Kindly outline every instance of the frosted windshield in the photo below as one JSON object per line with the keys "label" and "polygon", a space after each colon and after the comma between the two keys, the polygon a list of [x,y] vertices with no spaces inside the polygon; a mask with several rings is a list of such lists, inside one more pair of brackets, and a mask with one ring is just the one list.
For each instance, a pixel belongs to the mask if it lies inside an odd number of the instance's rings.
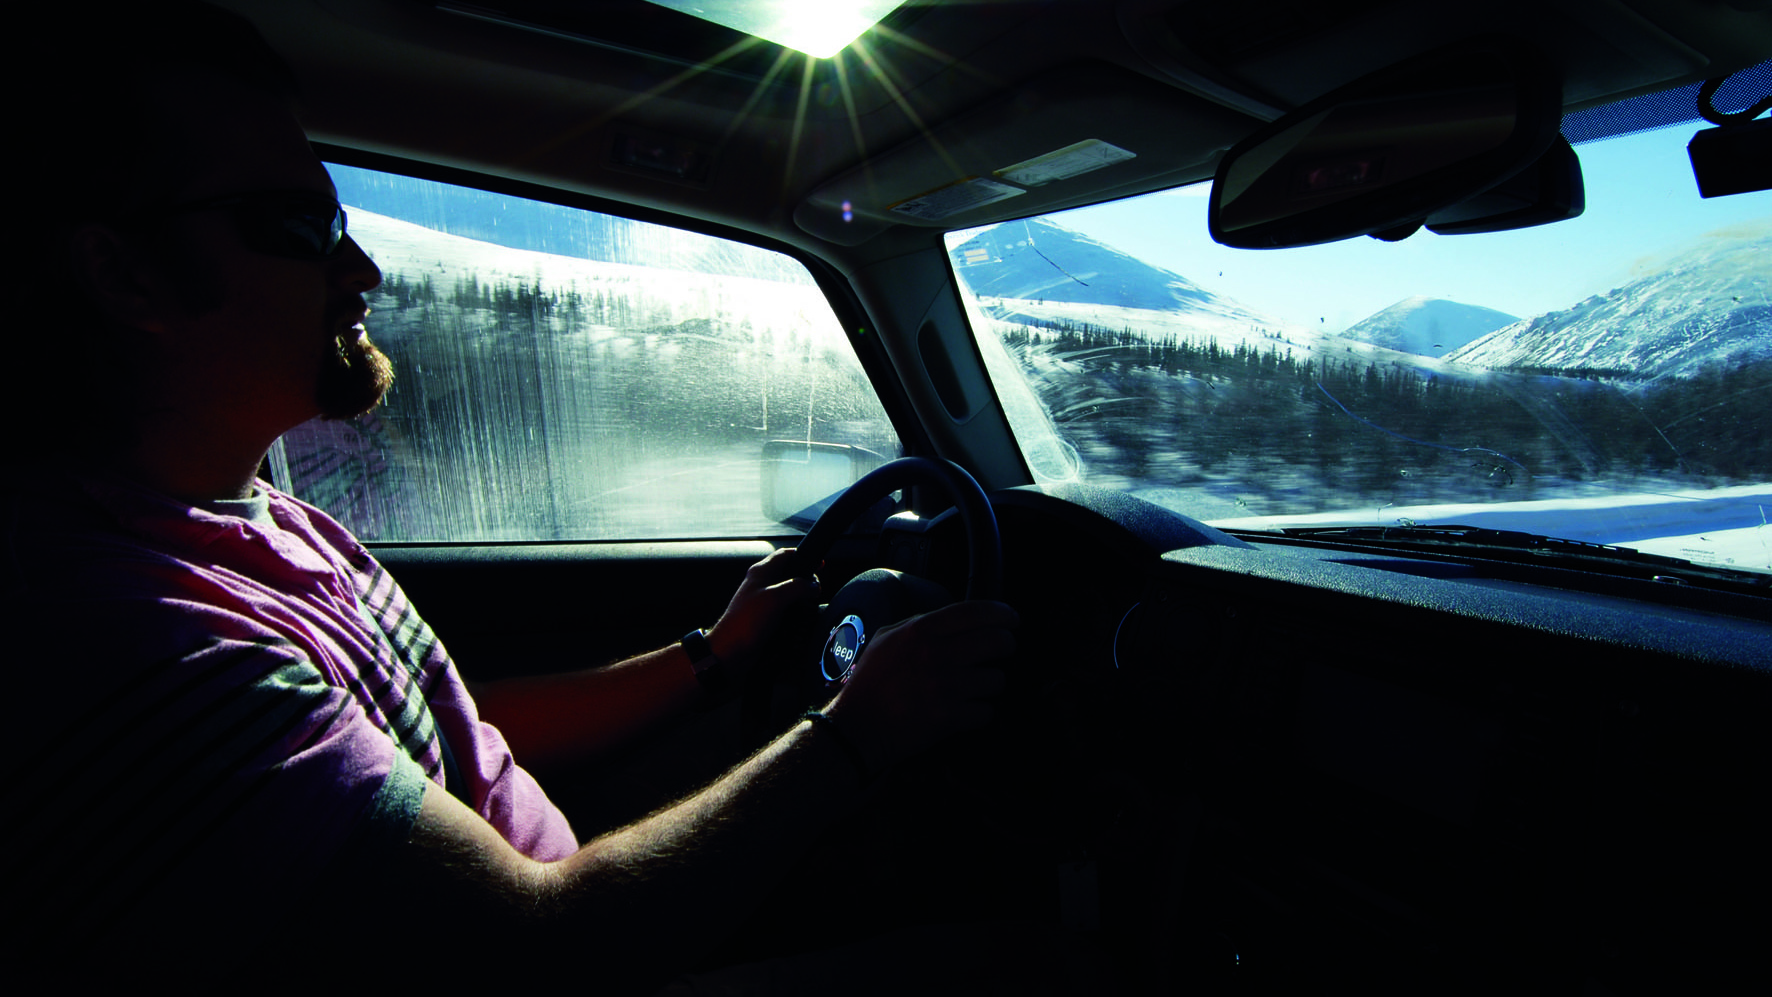
{"label": "frosted windshield", "polygon": [[948,247],[982,350],[1029,466],[1039,479],[1075,479],[1119,488],[1208,522],[1244,530],[1319,525],[1464,524],[1612,544],[1730,567],[1772,571],[1772,298],[1772,193],[1700,199],[1683,148],[1697,126],[1680,126],[1578,147],[1587,183],[1587,213],[1574,220],[1516,232],[1440,237],[1424,231],[1396,244],[1364,239],[1288,251],[1244,251],[1217,246],[1206,236],[1206,185],[948,235]]}

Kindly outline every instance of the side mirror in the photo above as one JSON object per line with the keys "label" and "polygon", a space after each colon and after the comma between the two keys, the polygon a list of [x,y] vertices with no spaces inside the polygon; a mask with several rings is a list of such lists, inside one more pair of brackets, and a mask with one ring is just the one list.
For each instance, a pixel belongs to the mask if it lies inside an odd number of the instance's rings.
{"label": "side mirror", "polygon": [[[1237,248],[1277,248],[1317,244],[1371,234],[1397,238],[1449,207],[1467,202],[1540,162],[1557,140],[1562,108],[1560,82],[1548,63],[1533,49],[1508,37],[1472,40],[1398,64],[1338,89],[1274,121],[1225,153],[1214,178],[1208,223],[1214,240]],[[1495,205],[1493,214],[1521,213],[1507,227],[1540,223],[1520,220],[1535,215],[1511,198]],[[1475,206],[1464,217],[1445,219],[1450,230],[1482,231],[1470,224],[1484,210]],[[1567,169],[1568,161],[1558,159],[1546,168]]]}
{"label": "side mirror", "polygon": [[764,445],[761,469],[761,490],[764,515],[770,520],[804,528],[809,527],[835,498],[866,474],[887,461],[885,456],[864,448],[839,444],[798,441],[768,441]]}

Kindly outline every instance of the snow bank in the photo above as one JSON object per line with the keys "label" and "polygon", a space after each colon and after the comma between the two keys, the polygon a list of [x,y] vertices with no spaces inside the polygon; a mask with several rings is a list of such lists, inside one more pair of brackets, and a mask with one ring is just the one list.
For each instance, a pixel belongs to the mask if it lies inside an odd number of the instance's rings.
{"label": "snow bank", "polygon": [[1693,490],[1491,504],[1448,504],[1370,508],[1291,516],[1261,516],[1210,520],[1218,528],[1256,531],[1315,526],[1396,525],[1404,521],[1422,525],[1462,525],[1499,530],[1512,530],[1625,547],[1702,563],[1772,572],[1772,483],[1710,490]]}

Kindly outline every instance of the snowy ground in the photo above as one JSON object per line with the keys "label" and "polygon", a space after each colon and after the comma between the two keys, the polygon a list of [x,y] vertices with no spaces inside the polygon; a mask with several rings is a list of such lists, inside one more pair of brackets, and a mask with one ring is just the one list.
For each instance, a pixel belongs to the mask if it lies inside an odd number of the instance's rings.
{"label": "snowy ground", "polygon": [[1632,548],[1645,552],[1685,559],[1695,563],[1772,572],[1772,484],[1728,488],[1492,504],[1454,504],[1403,506],[1280,517],[1262,516],[1211,520],[1212,525],[1225,529],[1260,530],[1333,525],[1394,525],[1405,519],[1416,524],[1455,524],[1501,530],[1512,530]]}

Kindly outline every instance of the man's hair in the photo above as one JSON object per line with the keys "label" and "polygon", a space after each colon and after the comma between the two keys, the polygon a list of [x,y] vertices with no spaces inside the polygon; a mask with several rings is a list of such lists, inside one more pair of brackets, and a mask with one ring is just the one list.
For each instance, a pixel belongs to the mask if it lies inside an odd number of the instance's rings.
{"label": "man's hair", "polygon": [[[292,101],[296,91],[295,75],[248,20],[233,12],[192,0],[146,3],[139,1],[78,6],[72,13],[49,18],[34,44],[35,79],[26,82],[33,97],[29,111],[40,119],[42,141],[29,143],[26,170],[62,191],[67,201],[53,209],[72,223],[113,219],[123,212],[139,209],[166,177],[154,175],[167,167],[170,150],[162,147],[155,105],[143,82],[183,70],[219,74],[249,88]],[[143,161],[131,161],[131,153],[149,152]]]}
{"label": "man's hair", "polygon": [[46,13],[10,69],[19,117],[14,118],[10,157],[24,179],[15,182],[15,205],[29,221],[16,231],[13,273],[27,303],[7,349],[6,423],[16,442],[7,464],[59,462],[67,457],[129,446],[124,420],[131,351],[128,332],[117,327],[89,302],[72,265],[70,237],[80,226],[98,221],[128,235],[141,235],[143,212],[167,201],[186,167],[148,83],[191,73],[219,74],[251,89],[293,102],[296,77],[248,20],[232,12],[189,0],[134,2],[68,5],[72,9]]}

